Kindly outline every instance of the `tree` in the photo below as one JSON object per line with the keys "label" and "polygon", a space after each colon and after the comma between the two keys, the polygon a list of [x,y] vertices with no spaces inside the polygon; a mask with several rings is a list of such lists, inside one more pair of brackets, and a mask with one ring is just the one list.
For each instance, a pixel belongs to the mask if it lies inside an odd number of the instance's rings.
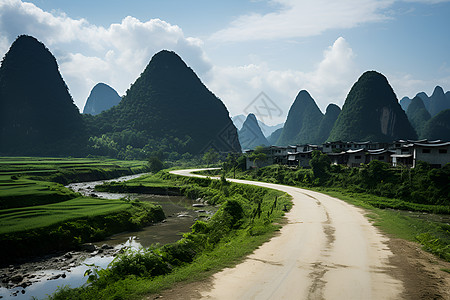
{"label": "tree", "polygon": [[203,156],[203,160],[206,162],[207,166],[208,166],[213,163],[217,161],[219,157],[219,154],[212,148],[210,148]]}
{"label": "tree", "polygon": [[259,161],[263,161],[267,159],[267,155],[263,152],[264,148],[265,147],[259,146],[258,145],[250,156],[250,159],[253,160],[254,165],[257,166],[257,164]]}
{"label": "tree", "polygon": [[309,163],[312,169],[315,178],[317,178],[321,180],[328,178],[331,162],[330,158],[325,154],[324,154],[320,151],[316,150],[312,152],[312,158]]}
{"label": "tree", "polygon": [[229,170],[233,169],[233,178],[235,178],[236,168],[238,165],[238,159],[239,159],[241,155],[238,153],[229,153],[223,165],[223,169],[227,171],[231,171]]}
{"label": "tree", "polygon": [[163,168],[163,163],[159,157],[155,156],[151,156],[148,161],[148,164],[151,171],[155,173],[159,171]]}

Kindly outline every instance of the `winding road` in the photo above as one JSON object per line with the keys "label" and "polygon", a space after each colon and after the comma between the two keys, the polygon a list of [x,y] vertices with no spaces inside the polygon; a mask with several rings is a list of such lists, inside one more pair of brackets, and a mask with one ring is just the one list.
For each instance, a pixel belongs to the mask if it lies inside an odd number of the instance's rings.
{"label": "winding road", "polygon": [[[366,219],[364,211],[338,199],[320,193],[289,186],[251,181],[227,179],[234,182],[259,186],[275,189],[288,193],[293,197],[293,207],[286,215],[287,221],[278,234],[255,251],[236,267],[223,270],[213,276],[211,289],[199,291],[202,299],[352,299],[399,299],[403,290],[402,282],[392,277],[390,273],[393,267],[389,265],[389,258],[393,254],[386,245],[387,239]],[[190,173],[196,170],[177,170],[170,173],[186,176],[202,176]]]}

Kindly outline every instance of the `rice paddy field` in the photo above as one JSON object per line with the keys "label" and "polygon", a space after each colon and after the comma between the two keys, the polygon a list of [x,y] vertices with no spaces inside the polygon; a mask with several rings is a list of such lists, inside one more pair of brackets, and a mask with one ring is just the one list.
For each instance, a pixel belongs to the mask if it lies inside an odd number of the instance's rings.
{"label": "rice paddy field", "polygon": [[107,159],[103,160],[70,158],[53,158],[9,157],[0,157],[0,209],[5,209],[41,205],[55,203],[72,199],[80,196],[62,185],[78,181],[85,181],[101,179],[107,179],[120,176],[134,174],[146,171],[147,166],[145,161],[120,161]]}
{"label": "rice paddy field", "polygon": [[[45,234],[46,228],[53,228],[72,222],[82,222],[90,231],[94,219],[113,218],[127,218],[123,223],[129,225],[134,214],[150,209],[119,199],[101,199],[93,197],[84,197],[63,186],[72,182],[101,180],[145,172],[147,171],[147,161],[123,161],[107,159],[53,158],[29,157],[0,157],[0,240],[3,244],[1,248],[7,244],[16,243],[20,239],[25,239]],[[109,232],[109,228],[100,228],[105,232]],[[46,249],[51,250],[51,244]],[[77,242],[86,242],[82,239]],[[113,230],[118,231],[120,227]],[[109,227],[114,226],[113,222]]]}

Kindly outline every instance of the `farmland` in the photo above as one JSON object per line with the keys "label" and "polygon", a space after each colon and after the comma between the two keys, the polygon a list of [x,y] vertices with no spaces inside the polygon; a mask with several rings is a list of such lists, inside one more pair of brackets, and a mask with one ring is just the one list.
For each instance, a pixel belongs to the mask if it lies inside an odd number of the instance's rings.
{"label": "farmland", "polygon": [[143,161],[129,161],[65,158],[0,157],[0,250],[9,258],[1,259],[0,263],[6,263],[6,259],[11,258],[42,254],[53,251],[73,248],[82,243],[101,239],[113,233],[131,229],[136,229],[146,224],[163,219],[164,215],[160,208],[147,203],[141,203],[137,201],[102,199],[91,197],[84,197],[62,185],[78,181],[106,179],[139,173],[147,171],[147,163]]}

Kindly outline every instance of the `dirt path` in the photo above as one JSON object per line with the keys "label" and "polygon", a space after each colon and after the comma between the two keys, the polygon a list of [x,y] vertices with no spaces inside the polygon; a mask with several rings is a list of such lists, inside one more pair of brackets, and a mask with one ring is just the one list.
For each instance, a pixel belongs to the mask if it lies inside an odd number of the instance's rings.
{"label": "dirt path", "polygon": [[[286,192],[292,196],[294,205],[290,212],[286,214],[287,224],[282,227],[279,234],[263,245],[236,267],[227,269],[215,274],[210,281],[190,285],[190,291],[186,293],[187,286],[183,287],[184,293],[176,289],[162,294],[163,298],[176,299],[307,299],[414,299],[417,294],[408,290],[415,285],[408,280],[409,276],[399,268],[409,256],[396,260],[390,248],[392,242],[381,234],[364,216],[364,211],[335,198],[315,192],[287,186],[242,180],[232,180],[236,182],[272,188]],[[190,170],[172,171],[179,175],[191,176]],[[431,299],[447,299],[445,295],[436,294]],[[446,284],[445,274],[440,282]],[[426,299],[423,292],[420,299]],[[424,284],[423,280],[415,284]]]}

